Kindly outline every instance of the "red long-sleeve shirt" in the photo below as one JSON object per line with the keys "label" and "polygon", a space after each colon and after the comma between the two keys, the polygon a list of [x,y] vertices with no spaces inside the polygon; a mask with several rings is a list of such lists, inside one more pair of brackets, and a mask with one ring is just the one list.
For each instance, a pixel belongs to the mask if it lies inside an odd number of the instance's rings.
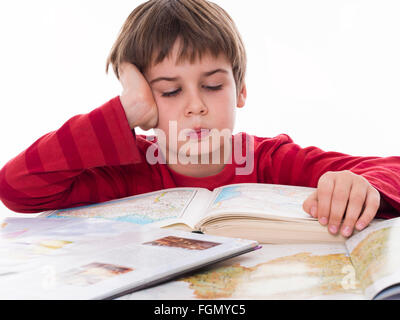
{"label": "red long-sleeve shirt", "polygon": [[0,198],[7,207],[16,212],[31,213],[91,204],[169,188],[184,187],[202,187],[211,190],[224,185],[242,183],[265,183],[316,187],[321,176],[328,171],[350,170],[365,177],[381,194],[391,206],[392,212],[381,213],[380,217],[390,218],[400,214],[400,157],[381,158],[373,157],[356,157],[334,152],[325,152],[315,147],[303,148],[297,145],[286,135],[270,138],[251,137],[245,134],[236,135],[232,141],[242,140],[242,156],[246,151],[246,139],[250,137],[254,138],[254,169],[249,175],[238,175],[236,169],[247,165],[237,163],[233,156],[233,163],[227,165],[222,172],[215,176],[203,178],[186,177],[173,171],[165,164],[149,164],[146,160],[147,149],[155,143],[143,136],[137,136],[129,127],[120,99],[116,97],[88,114],[76,116],[68,121],[58,130],[42,137],[26,150],[6,164],[0,172]]}

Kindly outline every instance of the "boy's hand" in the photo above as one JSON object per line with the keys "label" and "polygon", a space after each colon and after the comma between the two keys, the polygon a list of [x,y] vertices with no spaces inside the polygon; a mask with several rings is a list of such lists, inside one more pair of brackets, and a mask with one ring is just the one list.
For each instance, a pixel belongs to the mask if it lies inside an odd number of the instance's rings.
{"label": "boy's hand", "polygon": [[156,127],[158,123],[158,109],[151,89],[146,79],[136,66],[130,63],[121,63],[119,70],[119,78],[123,88],[123,92],[120,97],[121,102],[125,111],[127,119],[131,128],[139,127],[146,131]]}
{"label": "boy's hand", "polygon": [[317,190],[307,198],[303,205],[304,210],[315,218],[317,218],[322,225],[329,225],[329,231],[333,234],[337,234],[344,218],[341,230],[342,235],[350,238],[355,228],[360,231],[367,227],[374,218],[380,206],[381,200],[380,193],[363,177],[355,174],[349,171],[342,171],[340,172],[329,172],[323,175],[319,181]]}

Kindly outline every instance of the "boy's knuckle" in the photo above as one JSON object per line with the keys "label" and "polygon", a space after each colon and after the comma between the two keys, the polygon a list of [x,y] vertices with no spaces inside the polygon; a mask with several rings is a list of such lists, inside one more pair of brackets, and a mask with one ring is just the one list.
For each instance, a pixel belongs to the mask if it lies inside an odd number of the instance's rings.
{"label": "boy's knuckle", "polygon": [[345,209],[343,206],[332,206],[332,208],[330,214],[332,221],[339,222],[341,222],[340,221],[344,215]]}
{"label": "boy's knuckle", "polygon": [[337,226],[340,225],[342,216],[337,214],[331,214],[330,217],[329,221],[329,225],[333,225]]}
{"label": "boy's knuckle", "polygon": [[347,202],[347,201],[349,197],[348,192],[344,189],[340,188],[336,190],[333,196],[334,201],[340,203],[342,203]]}
{"label": "boy's knuckle", "polygon": [[378,190],[371,186],[369,189],[369,192],[372,198],[375,199],[379,200],[380,201],[381,196]]}
{"label": "boy's knuckle", "polygon": [[330,171],[326,172],[323,176],[322,174],[321,180],[326,181],[324,180],[329,180],[333,179],[333,178],[336,174],[336,173],[332,171]]}
{"label": "boy's knuckle", "polygon": [[342,171],[337,172],[337,175],[342,178],[345,177],[349,176],[350,174],[350,172],[346,170]]}
{"label": "boy's knuckle", "polygon": [[366,194],[365,193],[361,191],[356,191],[358,192],[353,192],[350,197],[350,201],[355,204],[359,205],[359,206],[363,204],[365,201]]}
{"label": "boy's knuckle", "polygon": [[332,202],[330,201],[329,197],[320,196],[318,202],[318,211],[325,215],[329,215],[329,213],[331,209]]}
{"label": "boy's knuckle", "polygon": [[380,205],[380,201],[381,200],[375,199],[373,200],[368,203],[368,207],[372,210],[376,212],[379,209]]}
{"label": "boy's knuckle", "polygon": [[361,213],[361,210],[359,209],[354,209],[352,210],[347,210],[346,212],[345,223],[348,224],[354,224],[357,220],[359,217]]}
{"label": "boy's knuckle", "polygon": [[338,217],[342,217],[344,213],[345,209],[345,205],[344,207],[343,203],[337,202],[333,202],[331,206],[330,213],[333,219],[337,219]]}
{"label": "boy's knuckle", "polygon": [[333,188],[334,186],[332,181],[327,179],[322,179],[319,181],[318,188],[318,197],[323,196],[331,196],[329,195],[333,192]]}
{"label": "boy's knuckle", "polygon": [[375,215],[371,212],[373,211],[365,211],[362,216],[361,216],[359,220],[365,224],[366,224],[366,225],[370,223],[374,216]]}

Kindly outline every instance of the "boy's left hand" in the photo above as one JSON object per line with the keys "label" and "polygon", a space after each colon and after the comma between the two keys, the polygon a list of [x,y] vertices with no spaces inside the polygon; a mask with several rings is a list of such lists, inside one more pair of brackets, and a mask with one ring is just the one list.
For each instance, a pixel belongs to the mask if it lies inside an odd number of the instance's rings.
{"label": "boy's left hand", "polygon": [[381,198],[380,194],[364,177],[355,174],[349,171],[342,171],[340,172],[328,172],[321,177],[318,184],[317,190],[306,199],[303,205],[304,210],[315,218],[317,218],[322,225],[329,225],[329,230],[332,234],[336,234],[340,231],[343,236],[349,237],[353,234],[354,228],[360,231],[369,225],[376,215],[381,203]]}

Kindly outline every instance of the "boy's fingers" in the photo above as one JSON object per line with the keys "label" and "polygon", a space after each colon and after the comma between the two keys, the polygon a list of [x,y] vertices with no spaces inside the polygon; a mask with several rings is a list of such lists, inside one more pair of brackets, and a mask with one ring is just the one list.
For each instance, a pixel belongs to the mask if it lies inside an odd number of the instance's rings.
{"label": "boy's fingers", "polygon": [[343,236],[348,237],[353,233],[354,227],[363,210],[363,207],[366,201],[368,186],[362,184],[353,185],[350,195],[345,219],[341,228],[341,232]]}
{"label": "boy's fingers", "polygon": [[132,64],[127,62],[123,62],[119,67],[120,82],[124,88],[128,88],[134,86],[137,82],[137,75],[139,72],[138,68],[134,65]]}
{"label": "boy's fingers", "polygon": [[129,68],[130,68],[130,64],[126,62],[124,62],[120,64],[118,69],[120,77],[125,77],[128,72]]}
{"label": "boy's fingers", "polygon": [[128,81],[129,81],[128,79],[129,71],[130,67],[128,63],[124,62],[122,63],[121,63],[118,70],[119,74],[119,79],[121,83],[124,88],[127,87]]}
{"label": "boy's fingers", "polygon": [[342,179],[337,179],[335,182],[335,187],[333,192],[331,205],[329,217],[329,230],[332,234],[336,234],[338,232],[350,198],[352,187],[351,181]]}
{"label": "boy's fingers", "polygon": [[303,206],[303,210],[308,213],[315,218],[317,217],[317,208],[318,204],[317,195],[317,191],[315,191],[304,201]]}
{"label": "boy's fingers", "polygon": [[333,179],[329,174],[325,174],[327,175],[322,176],[318,184],[317,194],[318,200],[318,210],[317,208],[319,222],[323,225],[328,225],[331,203],[331,201],[335,183]]}
{"label": "boy's fingers", "polygon": [[356,225],[356,229],[360,231],[366,228],[374,218],[380,206],[380,198],[381,198],[379,193],[375,188],[371,187],[369,187],[367,193],[364,212],[362,214]]}

